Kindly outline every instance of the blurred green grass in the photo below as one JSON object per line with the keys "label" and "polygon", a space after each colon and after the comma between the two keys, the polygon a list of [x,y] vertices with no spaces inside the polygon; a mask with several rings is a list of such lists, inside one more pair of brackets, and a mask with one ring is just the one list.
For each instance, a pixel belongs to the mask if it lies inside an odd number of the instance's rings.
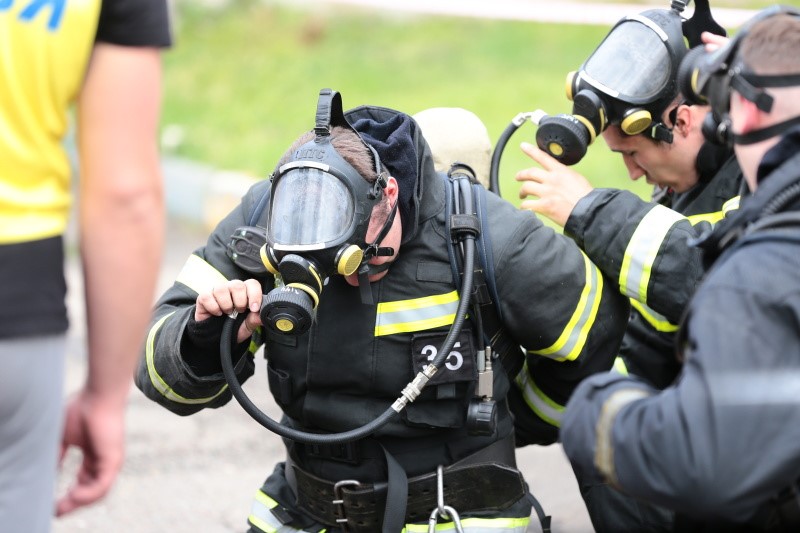
{"label": "blurred green grass", "polygon": [[[434,106],[463,107],[475,112],[487,125],[493,144],[516,114],[540,108],[550,113],[568,112],[571,107],[563,92],[566,73],[576,69],[606,34],[609,27],[547,24],[419,15],[400,15],[336,6],[295,6],[252,0],[232,0],[215,7],[185,0],[175,3],[175,47],[164,55],[165,72],[162,128],[165,152],[260,177],[268,175],[281,154],[300,133],[312,127],[318,90],[328,86],[341,92],[346,109],[364,104],[387,106],[410,114]],[[599,139],[576,168],[599,187],[629,187],[646,198],[650,188],[642,181],[631,184],[619,157],[609,152]],[[526,122],[511,139],[503,155],[500,176],[502,196],[518,204],[515,171],[533,165],[517,148],[522,140],[533,141],[536,127]]]}

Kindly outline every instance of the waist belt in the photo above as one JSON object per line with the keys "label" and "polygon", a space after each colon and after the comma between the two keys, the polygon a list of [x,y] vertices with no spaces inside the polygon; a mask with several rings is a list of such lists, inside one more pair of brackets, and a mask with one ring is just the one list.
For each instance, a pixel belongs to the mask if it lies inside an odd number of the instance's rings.
{"label": "waist belt", "polygon": [[[287,459],[285,477],[297,496],[297,504],[304,512],[322,524],[339,526],[352,533],[373,533],[380,530],[386,505],[387,483],[361,483],[356,480],[346,480],[335,482],[323,479],[303,470],[291,460]],[[474,464],[469,461],[470,457],[443,469],[444,502],[459,512],[498,511],[508,507],[527,494],[521,472],[512,467],[492,462]],[[426,522],[437,505],[437,476],[436,471],[408,479],[408,496],[405,515],[405,523]]]}

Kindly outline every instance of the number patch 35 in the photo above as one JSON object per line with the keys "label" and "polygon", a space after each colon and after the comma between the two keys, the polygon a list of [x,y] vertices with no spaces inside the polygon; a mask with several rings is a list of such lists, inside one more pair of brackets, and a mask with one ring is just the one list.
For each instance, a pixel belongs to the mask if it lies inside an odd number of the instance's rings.
{"label": "number patch 35", "polygon": [[[472,381],[476,378],[474,338],[469,328],[463,328],[460,332],[458,338],[442,366],[429,384],[439,384]],[[415,373],[420,371],[435,359],[444,343],[448,333],[435,333],[415,334],[412,339],[412,363]]]}

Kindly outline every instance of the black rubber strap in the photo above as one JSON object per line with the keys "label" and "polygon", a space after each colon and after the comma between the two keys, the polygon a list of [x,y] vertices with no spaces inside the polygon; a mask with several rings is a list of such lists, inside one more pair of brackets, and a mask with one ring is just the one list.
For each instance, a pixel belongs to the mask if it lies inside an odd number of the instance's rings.
{"label": "black rubber strap", "polygon": [[386,504],[384,512],[383,523],[382,529],[383,533],[395,533],[404,529],[408,494],[408,483],[407,476],[404,470],[386,448],[382,446],[386,458],[388,479]]}

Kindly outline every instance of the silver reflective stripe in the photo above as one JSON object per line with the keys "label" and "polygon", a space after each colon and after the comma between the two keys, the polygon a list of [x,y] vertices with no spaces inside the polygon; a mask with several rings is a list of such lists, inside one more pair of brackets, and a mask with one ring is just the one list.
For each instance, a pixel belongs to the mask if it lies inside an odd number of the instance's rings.
{"label": "silver reflective stripe", "polygon": [[636,309],[651,326],[658,331],[663,332],[676,332],[679,328],[679,326],[671,323],[667,318],[651,309],[651,308],[633,299],[630,299],[632,307]]}
{"label": "silver reflective stripe", "polygon": [[613,425],[617,415],[621,409],[630,403],[649,396],[647,391],[637,388],[628,388],[615,391],[604,401],[596,426],[595,466],[608,482],[617,487],[618,483],[614,462],[613,439]]}
{"label": "silver reflective stripe", "polygon": [[221,394],[228,388],[227,384],[223,385],[215,395],[205,398],[197,398],[193,399],[184,397],[175,392],[158,373],[154,362],[155,338],[157,333],[167,319],[171,317],[175,312],[173,311],[160,319],[153,325],[148,333],[145,346],[148,375],[153,386],[160,394],[169,400],[178,403],[191,405],[208,403]]}
{"label": "silver reflective stripe", "polygon": [[406,300],[378,303],[377,308],[375,331],[375,336],[379,336],[426,330],[453,324],[459,300],[458,293],[454,292]]}
{"label": "silver reflective stripe", "polygon": [[224,284],[228,281],[219,271],[197,255],[191,254],[176,278],[176,282],[180,282],[188,287],[198,294],[209,292],[216,286]]}
{"label": "silver reflective stripe", "polygon": [[[461,519],[461,523],[464,533],[526,533],[530,520],[528,516],[523,518],[496,518],[492,519],[480,518],[469,518]],[[427,533],[429,530],[429,524],[408,524],[402,531],[402,533]],[[448,533],[457,531],[452,522],[446,522],[442,521],[435,526],[436,533]]]}
{"label": "silver reflective stripe", "polygon": [[582,254],[585,266],[585,280],[584,287],[572,316],[557,340],[549,347],[539,350],[529,350],[528,353],[547,357],[558,361],[575,360],[583,350],[590,331],[594,323],[600,304],[603,287],[603,278],[598,269],[588,258],[585,254]]}
{"label": "silver reflective stripe", "polygon": [[521,391],[524,399],[529,408],[544,421],[558,428],[563,415],[564,407],[547,396],[536,384],[530,375],[526,361],[515,380],[516,384]]}
{"label": "silver reflective stripe", "polygon": [[277,502],[260,490],[255,495],[248,521],[250,525],[265,533],[304,533],[304,531],[283,524],[272,514],[271,509],[279,505]]}
{"label": "silver reflective stripe", "polygon": [[622,293],[645,304],[652,265],[657,255],[659,249],[668,232],[677,221],[685,219],[682,215],[661,205],[656,205],[643,218],[635,230],[625,251],[621,268],[619,285]]}
{"label": "silver reflective stripe", "polygon": [[721,210],[726,217],[731,211],[739,209],[741,197],[739,196],[735,196],[724,203]]}

